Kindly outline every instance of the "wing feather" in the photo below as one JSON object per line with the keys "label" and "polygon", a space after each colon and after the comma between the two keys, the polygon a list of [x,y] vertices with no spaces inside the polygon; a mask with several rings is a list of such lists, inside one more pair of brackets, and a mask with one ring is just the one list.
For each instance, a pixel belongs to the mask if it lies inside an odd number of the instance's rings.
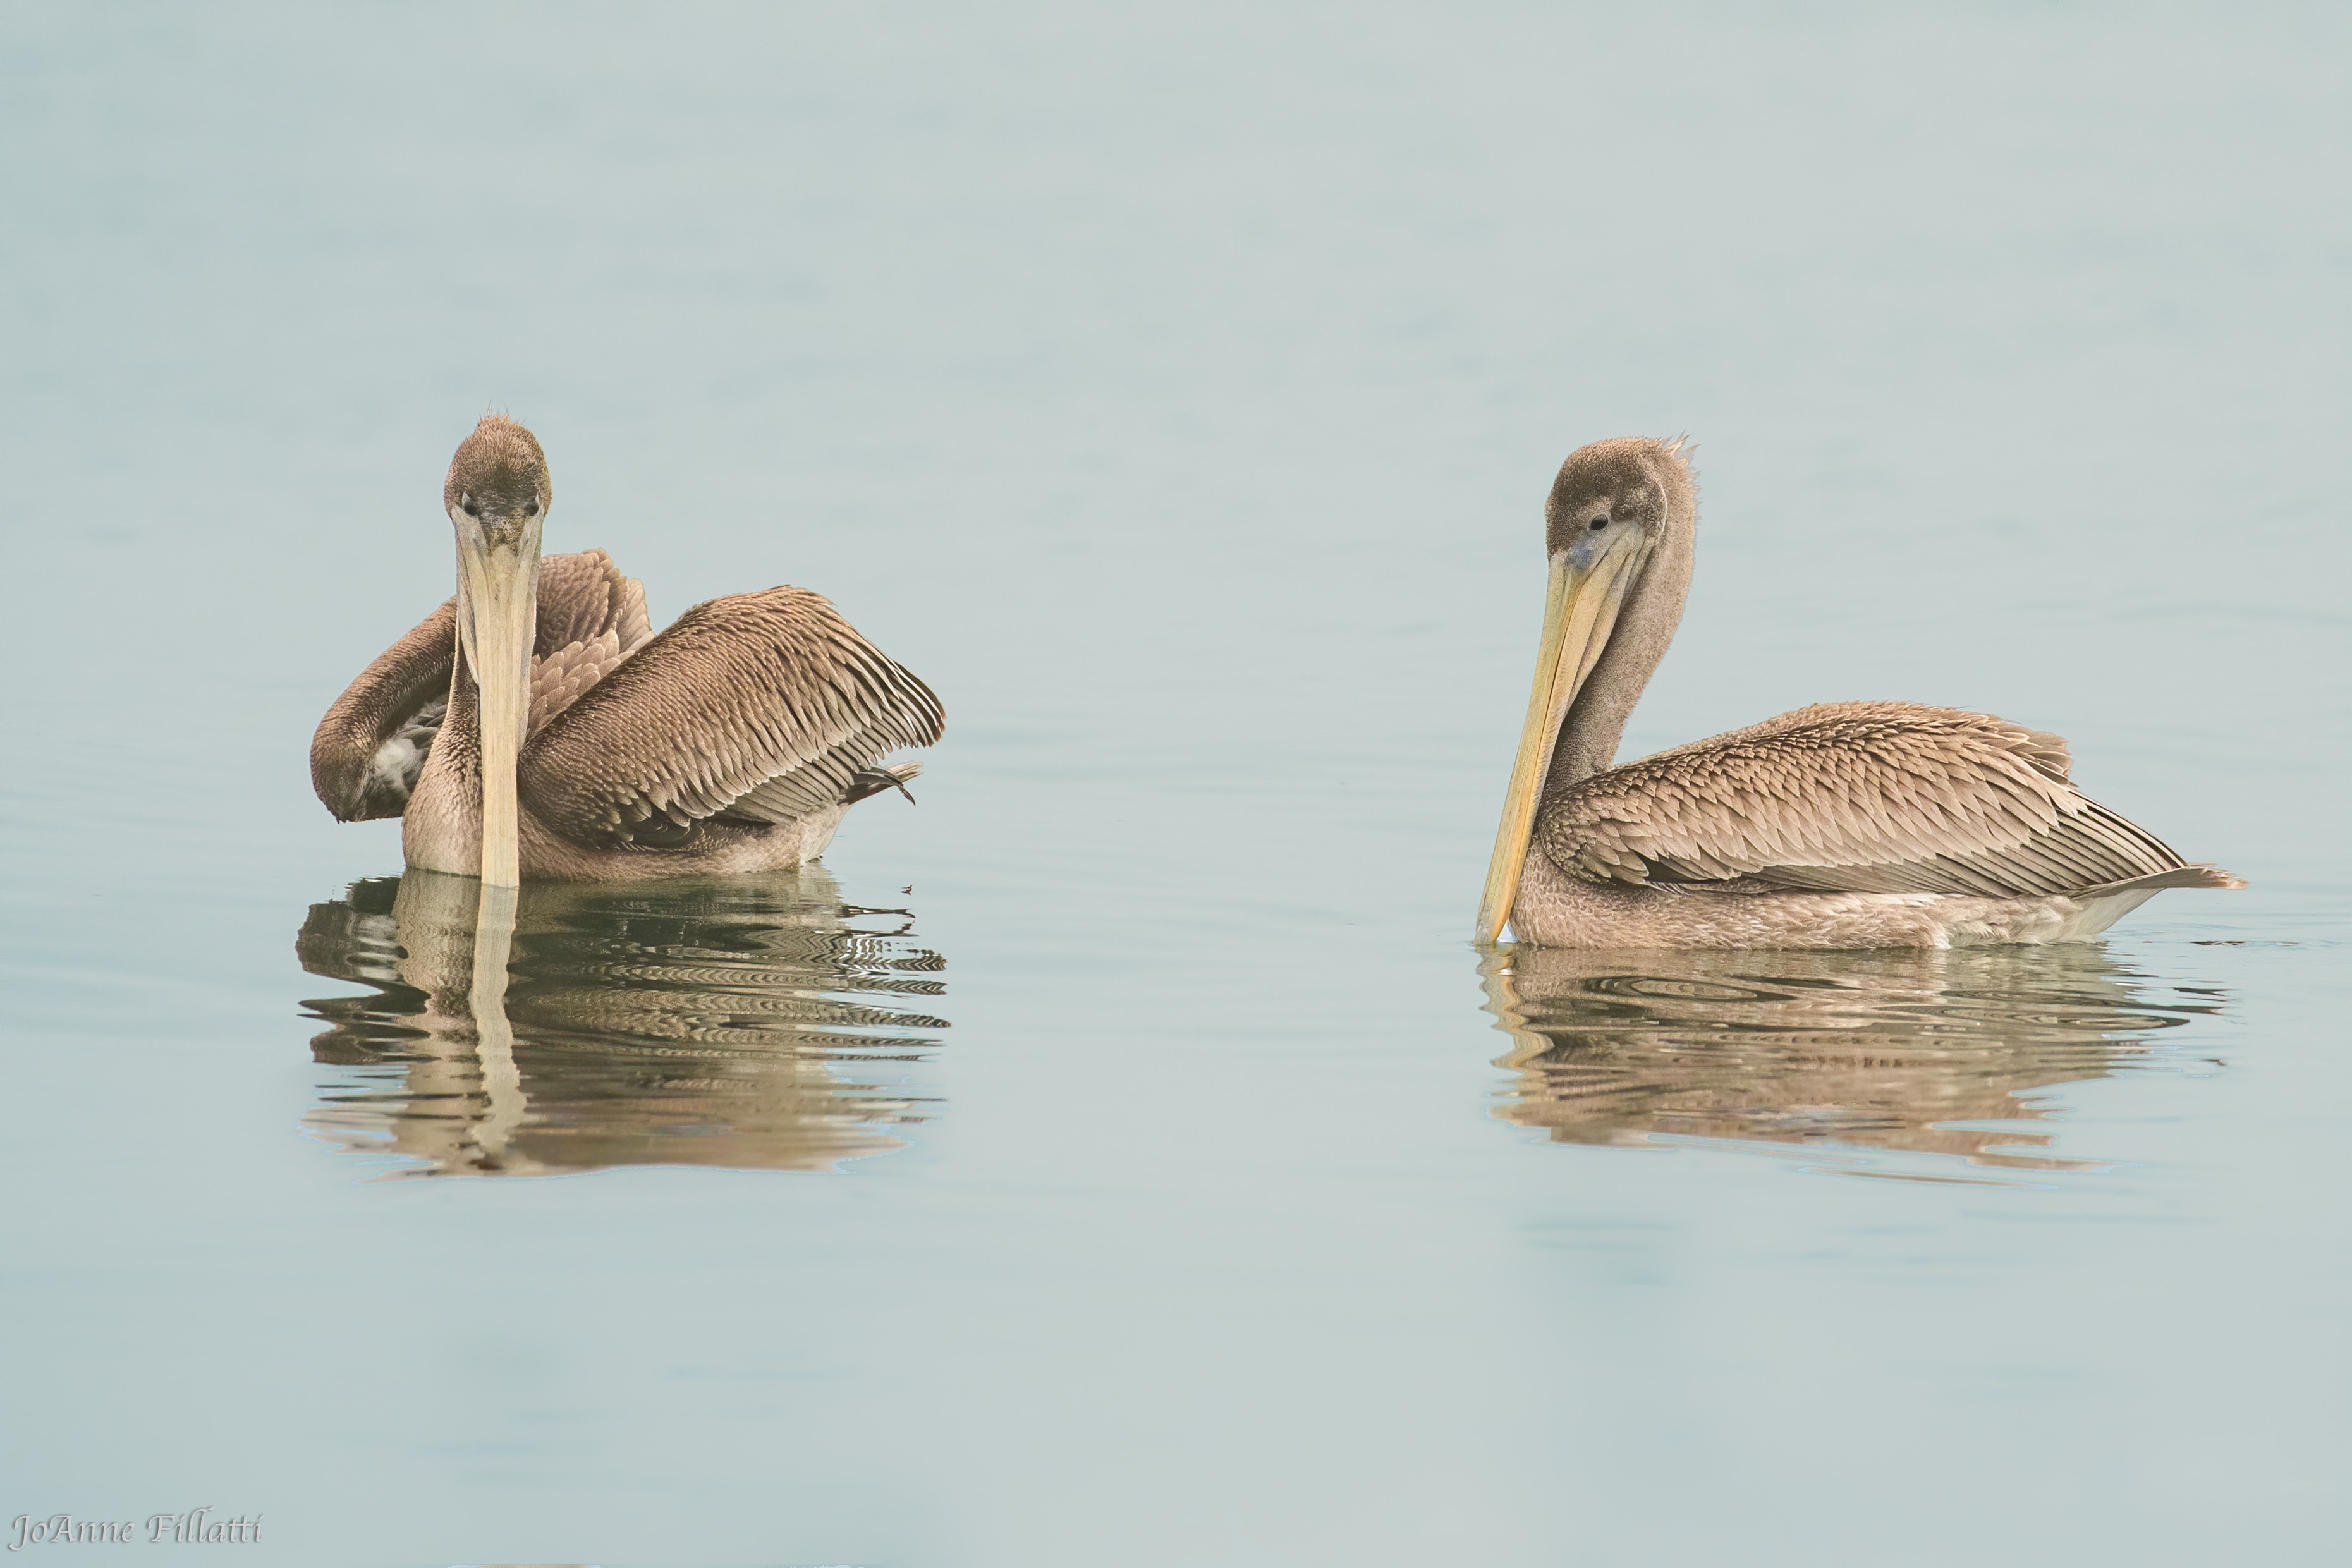
{"label": "wing feather", "polygon": [[928,686],[862,638],[824,598],[802,589],[781,587],[697,605],[590,687],[529,739],[521,759],[520,783],[535,814],[562,834],[589,844],[609,844],[658,816],[680,826],[715,816],[782,823],[841,803],[853,793],[858,775],[897,747],[931,745],[943,732],[943,711]]}
{"label": "wing feather", "polygon": [[653,637],[641,581],[624,575],[602,549],[542,558],[539,580],[534,655],[542,659],[573,644],[592,642],[609,635],[625,653],[643,645]]}
{"label": "wing feather", "polygon": [[1904,704],[1821,705],[1598,773],[1554,794],[1538,818],[1537,844],[1562,870],[1592,882],[1722,883],[1790,890],[1961,894],[2004,898],[2065,894],[2183,868],[2186,862],[2160,841],[2074,789],[2063,740],[1982,715]]}
{"label": "wing feather", "polygon": [[314,791],[338,820],[348,821],[400,817],[434,741],[449,693],[456,633],[454,600],[444,603],[376,658],[339,695],[315,729],[310,755]]}
{"label": "wing feather", "polygon": [[542,728],[653,637],[641,582],[622,574],[602,549],[548,558],[542,562],[530,695],[530,730]]}

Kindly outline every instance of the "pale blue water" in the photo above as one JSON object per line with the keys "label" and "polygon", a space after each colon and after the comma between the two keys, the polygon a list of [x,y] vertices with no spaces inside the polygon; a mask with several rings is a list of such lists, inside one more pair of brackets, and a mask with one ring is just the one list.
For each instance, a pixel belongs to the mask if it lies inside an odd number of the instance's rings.
{"label": "pale blue water", "polygon": [[[2341,1560],[2347,1442],[2346,643],[2347,20],[2323,7],[810,6],[15,7],[0,22],[0,385],[11,682],[5,809],[0,1516],[263,1515],[250,1564],[2321,1563]],[[1816,700],[1883,695],[1981,708],[2068,735],[2090,790],[2252,888],[2163,896],[2094,948],[1924,957],[1759,955],[1485,973],[1465,943],[1536,632],[1541,497],[1561,455],[1598,435],[1687,431],[1700,440],[1701,572],[1684,630],[1627,741],[1646,751]],[[527,903],[514,967],[515,1079],[493,1085],[393,916],[397,831],[332,824],[308,794],[310,727],[352,672],[448,591],[438,486],[451,446],[491,404],[533,425],[557,476],[550,548],[609,548],[667,616],[702,596],[787,580],[817,588],[944,695],[951,726],[917,794],[860,805],[818,874]],[[171,1547],[37,1544],[10,1561],[171,1561]]]}

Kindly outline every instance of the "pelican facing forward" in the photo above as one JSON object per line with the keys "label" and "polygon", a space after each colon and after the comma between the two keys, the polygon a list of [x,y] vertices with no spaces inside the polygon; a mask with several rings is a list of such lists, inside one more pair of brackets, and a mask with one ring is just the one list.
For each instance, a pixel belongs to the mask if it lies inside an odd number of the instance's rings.
{"label": "pelican facing forward", "polygon": [[313,737],[310,765],[317,795],[343,821],[401,816],[406,863],[513,888],[520,879],[632,880],[691,873],[753,872],[795,866],[821,853],[849,804],[915,777],[917,765],[880,766],[893,748],[932,744],[943,734],[943,709],[926,685],[863,640],[823,597],[791,586],[720,598],[692,608],[656,637],[641,589],[598,549],[541,559],[541,530],[552,493],[541,444],[519,423],[493,414],[458,446],[445,484],[444,508],[457,534],[457,595],[375,660],[334,703]]}
{"label": "pelican facing forward", "polygon": [[1820,705],[1622,765],[1612,765],[1623,726],[1673,637],[1692,574],[1696,499],[1680,444],[1624,437],[1583,446],[1564,463],[1547,503],[1549,589],[1534,688],[1478,918],[1476,940],[1491,944],[1507,923],[1520,940],[1540,946],[1595,948],[1925,948],[2086,939],[2164,888],[2243,886],[2213,865],[2186,863],[2163,842],[2074,789],[2064,741],[1989,716],[1894,702]]}

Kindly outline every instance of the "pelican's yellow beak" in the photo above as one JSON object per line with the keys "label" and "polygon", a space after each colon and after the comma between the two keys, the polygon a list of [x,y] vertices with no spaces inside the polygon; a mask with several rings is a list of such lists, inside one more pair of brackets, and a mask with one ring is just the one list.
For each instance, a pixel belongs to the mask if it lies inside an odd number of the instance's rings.
{"label": "pelican's yellow beak", "polygon": [[1568,712],[1607,644],[1626,593],[1636,573],[1637,542],[1628,534],[1586,567],[1578,566],[1568,550],[1551,557],[1543,631],[1530,700],[1482,898],[1474,940],[1481,946],[1496,942],[1509,921],[1546,777]]}
{"label": "pelican's yellow beak", "polygon": [[519,887],[519,816],[517,768],[528,718],[530,666],[535,637],[536,597],[542,513],[530,517],[477,519],[454,510],[459,569],[458,624],[461,644],[478,693],[481,782],[482,883],[491,887]]}

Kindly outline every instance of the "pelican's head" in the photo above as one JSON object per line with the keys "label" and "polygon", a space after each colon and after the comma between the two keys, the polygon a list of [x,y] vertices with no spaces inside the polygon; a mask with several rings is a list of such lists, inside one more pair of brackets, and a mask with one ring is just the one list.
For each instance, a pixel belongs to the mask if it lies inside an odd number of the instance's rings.
{"label": "pelican's head", "polygon": [[459,569],[457,618],[460,643],[478,691],[482,805],[482,878],[486,884],[510,887],[519,883],[519,829],[515,771],[527,719],[530,664],[536,627],[536,595],[542,524],[552,496],[544,455],[530,431],[504,415],[487,415],[456,451],[445,485],[444,507],[456,530]]}
{"label": "pelican's head", "polygon": [[[1546,506],[1549,590],[1533,690],[1475,933],[1480,943],[1495,942],[1509,918],[1543,787],[1570,708],[1608,647],[1629,593],[1675,525],[1692,516],[1694,490],[1679,441],[1666,443],[1646,438],[1616,438],[1591,444],[1573,452],[1559,470]],[[1654,636],[1671,635],[1669,620]]]}
{"label": "pelican's head", "polygon": [[527,428],[501,413],[486,416],[457,449],[445,483],[444,508],[463,537],[470,523],[492,533],[508,532],[542,517],[552,500],[545,456],[538,441]]}
{"label": "pelican's head", "polygon": [[1580,447],[1562,465],[1547,502],[1547,549],[1556,570],[1562,561],[1580,580],[1591,577],[1605,559],[1622,560],[1627,569],[1621,574],[1630,582],[1663,538],[1670,511],[1688,508],[1693,486],[1678,442],[1668,444],[1647,438],[1614,438]]}

